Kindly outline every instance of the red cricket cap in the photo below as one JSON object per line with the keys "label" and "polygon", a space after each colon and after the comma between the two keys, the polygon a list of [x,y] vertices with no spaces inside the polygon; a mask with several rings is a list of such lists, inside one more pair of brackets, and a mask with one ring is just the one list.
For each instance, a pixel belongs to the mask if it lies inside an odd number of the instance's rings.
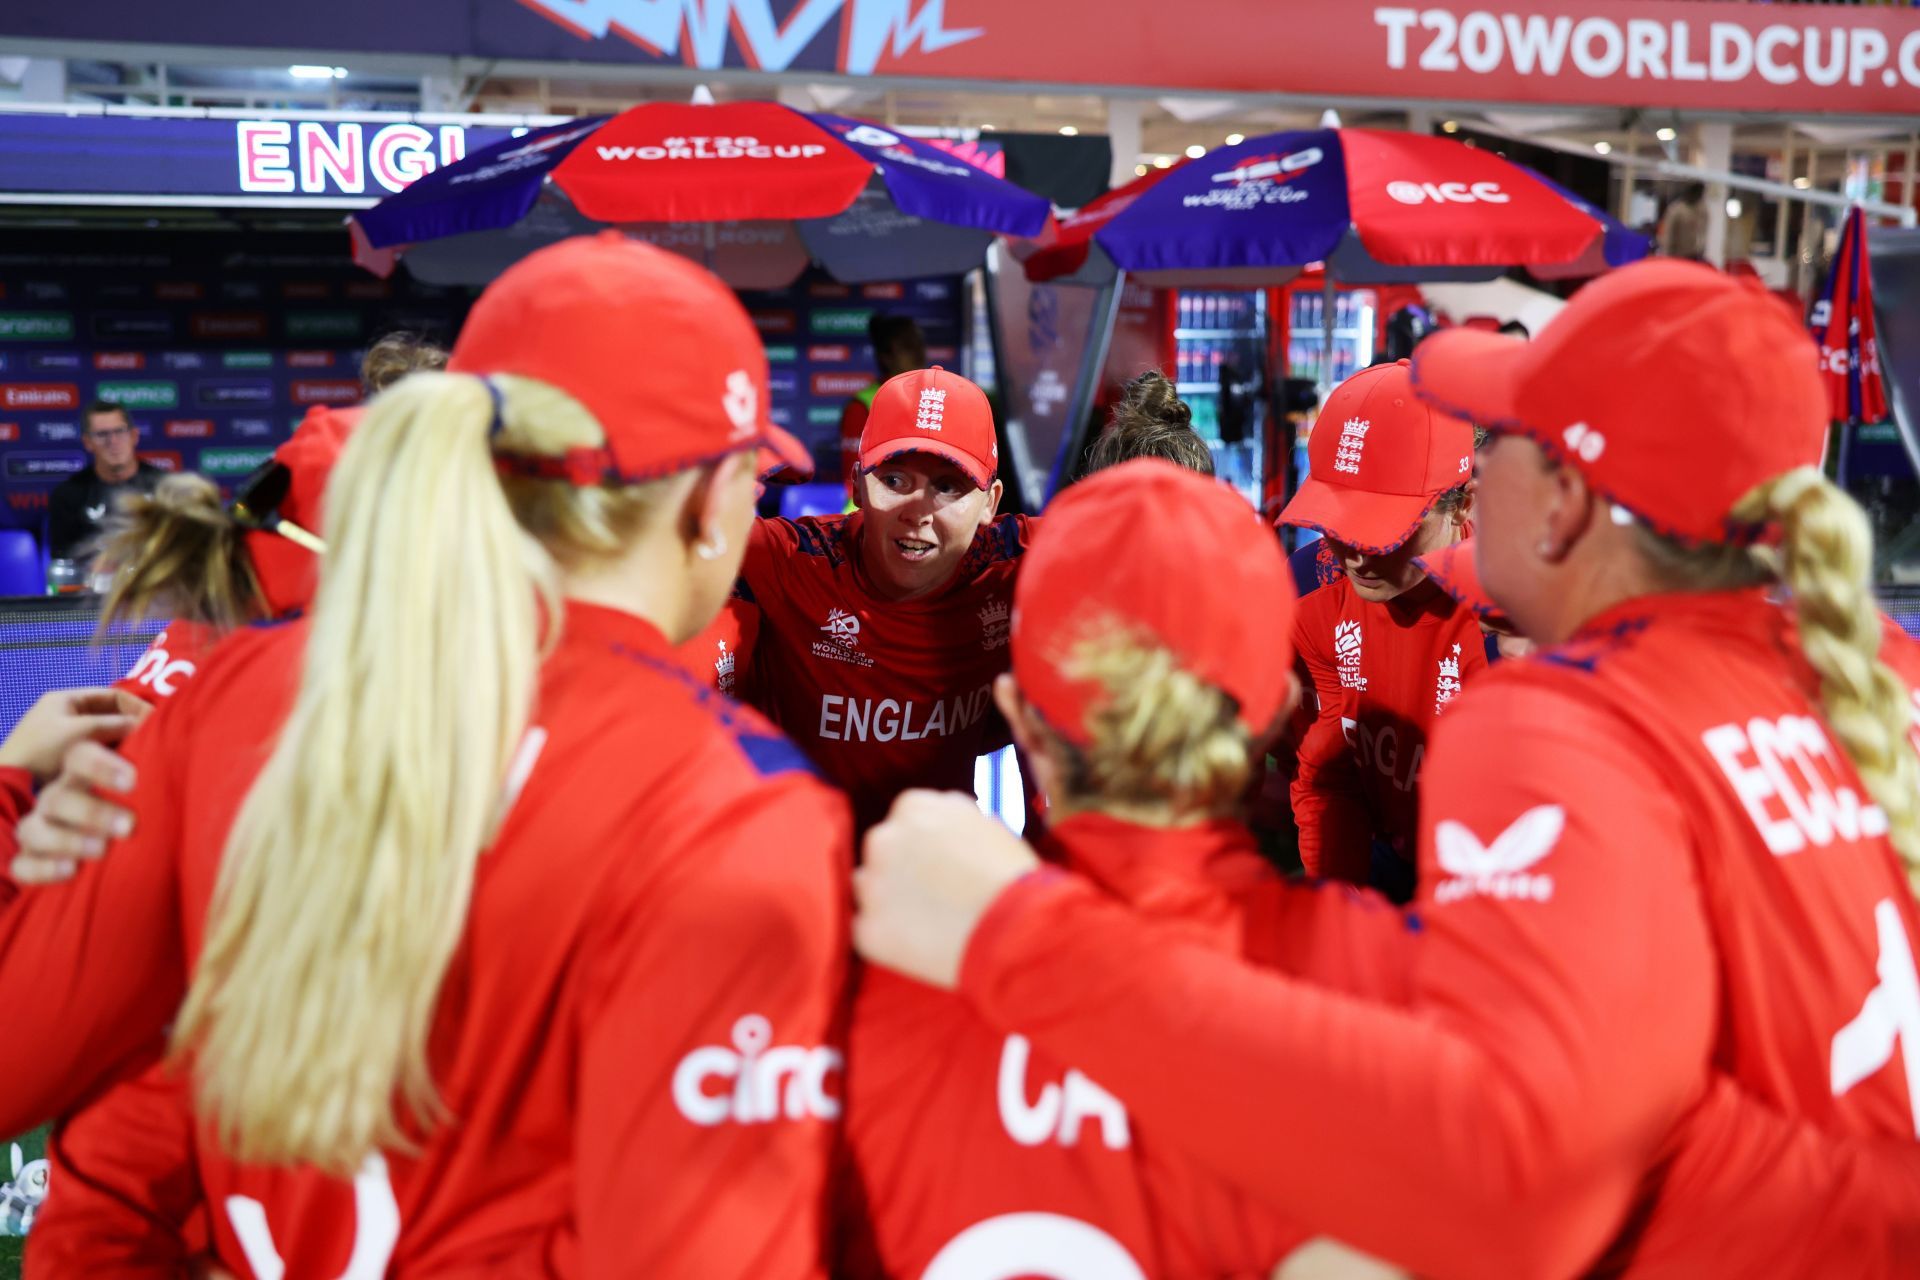
{"label": "red cricket cap", "polygon": [[768,419],[768,364],[759,336],[739,300],[715,275],[678,256],[609,229],[594,236],[572,238],[537,251],[511,267],[481,293],[457,339],[448,370],[476,375],[507,374],[536,379],[568,393],[592,413],[607,437],[603,447],[571,449],[562,457],[514,459],[509,469],[584,485],[645,482],[748,448],[761,447],[804,475],[813,469],[808,449]]}
{"label": "red cricket cap", "polygon": [[978,385],[937,365],[927,369],[913,370],[890,378],[876,393],[860,438],[859,463],[863,471],[871,470],[890,458],[909,452],[929,453],[954,463],[983,490],[992,483],[998,468],[997,439],[990,402]]}
{"label": "red cricket cap", "polygon": [[[289,439],[274,452],[273,460],[289,469],[289,488],[276,509],[279,517],[323,538],[322,501],[331,472],[350,434],[363,415],[364,409],[315,406],[308,412]],[[245,534],[248,554],[273,617],[307,607],[317,585],[319,562],[315,553],[277,533],[254,530]]]}
{"label": "red cricket cap", "polygon": [[1729,514],[1740,498],[1765,480],[1820,460],[1828,416],[1815,345],[1797,319],[1755,281],[1732,278],[1702,264],[1652,258],[1617,270],[1585,286],[1531,341],[1455,329],[1431,336],[1416,350],[1413,385],[1422,398],[1495,431],[1523,434],[1581,473],[1594,488],[1657,531],[1695,542],[1748,542],[1765,531],[1734,525]]}
{"label": "red cricket cap", "polygon": [[1335,387],[1320,411],[1309,441],[1310,474],[1283,511],[1279,524],[1305,526],[1368,554],[1389,554],[1410,538],[1439,495],[1470,481],[1475,438],[1471,424],[1421,402],[1413,393],[1407,360],[1368,367]]}
{"label": "red cricket cap", "polygon": [[1475,539],[1468,538],[1416,559],[1414,563],[1455,600],[1483,620],[1499,622],[1506,620],[1506,616],[1485,589],[1480,576],[1475,555]]}
{"label": "red cricket cap", "polygon": [[1108,627],[1131,628],[1174,653],[1183,669],[1226,692],[1238,702],[1240,721],[1255,735],[1271,729],[1287,698],[1292,660],[1290,637],[1296,599],[1289,568],[1277,541],[1244,497],[1230,487],[1160,458],[1120,463],[1072,486],[1051,503],[1023,563],[1016,587],[1011,629],[1011,666],[1024,696],[1057,732],[1078,745],[1088,742],[1087,719],[1105,693],[1097,683],[1072,679],[1061,670],[1082,640]]}

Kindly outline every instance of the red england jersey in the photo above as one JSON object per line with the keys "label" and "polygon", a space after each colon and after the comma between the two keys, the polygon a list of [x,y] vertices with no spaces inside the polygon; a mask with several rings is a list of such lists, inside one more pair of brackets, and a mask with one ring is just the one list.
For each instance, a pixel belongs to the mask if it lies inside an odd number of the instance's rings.
{"label": "red england jersey", "polygon": [[122,1280],[173,1280],[202,1273],[212,1237],[210,1207],[202,1191],[197,1150],[199,1142],[187,1079],[157,1064],[136,1078],[114,1085],[99,1099],[62,1120],[49,1137],[46,1152],[50,1165],[49,1195],[27,1238],[23,1258],[25,1274],[55,1276],[111,1275]]}
{"label": "red england jersey", "polygon": [[1309,873],[1366,885],[1373,878],[1372,849],[1377,841],[1411,864],[1416,846],[1419,782],[1430,726],[1467,683],[1489,667],[1486,639],[1475,617],[1437,589],[1420,592],[1416,601],[1367,602],[1344,576],[1306,595],[1299,603],[1293,638],[1303,677],[1303,713],[1314,716],[1300,743],[1291,792],[1302,860]]}
{"label": "red england jersey", "polygon": [[[848,826],[844,802],[811,774],[798,751],[761,719],[690,678],[658,631],[632,615],[572,603],[559,647],[544,667],[536,712],[509,782],[510,810],[495,842],[479,861],[464,941],[447,975],[429,1050],[436,1084],[454,1119],[423,1135],[420,1152],[371,1156],[351,1185],[305,1173],[236,1166],[203,1142],[191,1151],[221,1265],[241,1276],[338,1277],[353,1263],[371,1274],[813,1276],[822,1274],[821,1203],[838,1099],[839,1054],[831,1042],[845,969]],[[176,1011],[201,942],[226,830],[292,700],[306,628],[298,622],[236,634],[188,689],[159,707],[127,745],[140,771],[137,832],[66,885],[38,889],[0,910],[0,977],[10,994],[10,1026],[36,1053],[11,1065],[0,1129],[20,1131],[141,1067]],[[158,1176],[177,1147],[162,1128],[129,1157],[116,1188]],[[124,1107],[167,1104],[127,1094]]]}
{"label": "red england jersey", "polygon": [[731,697],[741,696],[757,642],[761,618],[757,607],[740,598],[730,598],[711,624],[697,636],[678,647],[679,658],[697,676],[711,683],[716,690]]}
{"label": "red england jersey", "polygon": [[[1420,926],[1405,1000],[1359,1000],[1265,971],[1115,909],[1095,887],[1054,874],[1030,876],[999,899],[974,933],[961,988],[985,1018],[1101,1081],[1139,1123],[1303,1224],[1431,1277],[1563,1275],[1601,1264],[1632,1275],[1905,1275],[1920,1247],[1920,1144],[1915,1144],[1920,985],[1913,968],[1914,904],[1877,809],[1826,729],[1786,611],[1757,592],[1644,597],[1607,612],[1567,645],[1497,669],[1439,721],[1423,785]],[[1911,682],[1920,676],[1914,645],[1890,635],[1885,654]]]}
{"label": "red england jersey", "polygon": [[187,621],[173,621],[158,635],[132,669],[112,686],[152,704],[157,704],[174,695],[193,677],[212,649],[225,634],[221,629],[206,624]]}
{"label": "red england jersey", "polygon": [[35,800],[35,779],[28,769],[15,767],[0,767],[0,910],[18,890],[8,877],[7,870],[17,850],[15,828],[32,808]]}
{"label": "red england jersey", "polygon": [[[1089,1274],[1167,1277],[1264,1276],[1309,1234],[1229,1187],[1147,1127],[1134,1125],[1123,1105],[1089,1076],[983,1021],[963,999],[876,968],[863,975],[849,1038],[847,1139],[854,1168],[842,1214],[843,1255],[836,1274],[854,1278],[933,1275],[1062,1275],[1047,1262],[1077,1257]],[[1088,877],[1105,895],[1152,919],[1174,922],[1198,945],[1323,977],[1342,986],[1392,987],[1409,933],[1396,912],[1376,898],[1342,914],[1317,909],[1320,891],[1279,881],[1242,825],[1220,821],[1179,829],[1146,828],[1100,815],[1079,814],[1051,829],[1042,856]]]}
{"label": "red england jersey", "polygon": [[[116,1086],[63,1122],[47,1153],[62,1194],[50,1199],[35,1224],[26,1256],[35,1270],[53,1274],[173,1275],[208,1246],[209,1228],[200,1188],[189,1099],[181,1081],[156,1066],[139,1079]],[[676,651],[690,671],[730,697],[749,666],[759,623],[757,608],[732,598],[708,628]],[[179,691],[225,633],[202,624],[175,622],[159,635],[131,672],[115,686],[155,704]],[[12,828],[32,804],[31,782],[16,791],[0,770],[0,869],[12,853]],[[0,905],[13,896],[13,888],[0,876]]]}
{"label": "red england jersey", "polygon": [[1015,575],[1033,525],[1023,516],[1003,515],[981,530],[948,587],[919,599],[893,602],[876,593],[859,558],[862,512],[845,515],[756,521],[742,571],[743,594],[762,611],[753,689],[756,704],[799,744],[825,776],[852,797],[856,832],[880,821],[899,792],[912,786],[972,792],[975,759],[1008,743],[1008,735],[992,704],[991,682],[1010,665],[1007,646]]}
{"label": "red england jersey", "polygon": [[[177,620],[169,623],[129,672],[112,686],[155,704],[175,694],[192,676],[226,632],[206,624]],[[744,600],[730,599],[708,627],[678,648],[679,655],[688,669],[709,682],[720,692],[734,695],[738,681],[748,669],[759,628],[758,610]]]}

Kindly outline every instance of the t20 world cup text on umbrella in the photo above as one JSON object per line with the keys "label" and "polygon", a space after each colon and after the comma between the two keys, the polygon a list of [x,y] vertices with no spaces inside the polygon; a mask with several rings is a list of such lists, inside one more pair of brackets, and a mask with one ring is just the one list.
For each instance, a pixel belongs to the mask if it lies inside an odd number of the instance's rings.
{"label": "t20 world cup text on umbrella", "polygon": [[1328,284],[1492,280],[1516,265],[1550,277],[1589,274],[1645,256],[1650,244],[1594,207],[1521,166],[1451,139],[1402,132],[1339,127],[1261,135],[1147,175],[1102,197],[1050,227],[1023,256],[1029,277],[1101,284],[1121,272],[1153,285],[1239,287],[1284,283],[1312,263],[1326,263]]}
{"label": "t20 world cup text on umbrella", "polygon": [[1050,216],[1047,201],[924,143],[864,121],[764,102],[719,104],[648,103],[615,115],[555,125],[494,145],[426,176],[353,219],[358,258],[376,269],[382,254],[396,250],[416,275],[440,283],[480,283],[530,251],[560,238],[615,226],[702,262],[739,287],[769,287],[791,282],[811,259],[845,282],[955,273],[977,265],[993,235],[1032,236]]}

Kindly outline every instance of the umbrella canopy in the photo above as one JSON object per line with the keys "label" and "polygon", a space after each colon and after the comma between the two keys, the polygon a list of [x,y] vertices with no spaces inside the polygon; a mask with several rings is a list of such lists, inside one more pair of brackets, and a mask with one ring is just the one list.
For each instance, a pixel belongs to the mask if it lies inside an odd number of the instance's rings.
{"label": "umbrella canopy", "polygon": [[1843,423],[1877,423],[1887,418],[1888,410],[1884,383],[1879,364],[1867,247],[1867,228],[1864,211],[1856,206],[1848,213],[1821,299],[1814,307],[1810,320],[1812,335],[1820,348],[1822,375],[1828,387],[1831,420]]}
{"label": "umbrella canopy", "polygon": [[741,288],[790,283],[812,258],[843,282],[953,273],[977,265],[993,235],[1032,236],[1050,217],[1047,201],[919,141],[863,121],[764,102],[717,104],[650,103],[619,113],[551,126],[493,145],[436,171],[353,218],[357,260],[378,271],[382,254],[398,250],[413,272],[440,283],[482,283],[535,247],[613,225],[701,261]]}
{"label": "umbrella canopy", "polygon": [[[1262,135],[1155,172],[1107,194],[1049,229],[1027,257],[1030,277],[1099,282],[1122,270],[1148,284],[1229,286],[1284,283],[1308,263],[1326,262],[1334,278],[1353,283],[1492,279],[1514,265],[1577,271],[1591,253],[1603,266],[1645,254],[1645,242],[1598,211],[1521,166],[1447,138],[1358,128],[1333,128]],[[1615,227],[1625,239],[1608,242]]]}
{"label": "umbrella canopy", "polygon": [[1652,237],[1633,230],[1593,204],[1529,167],[1527,173],[1602,224],[1605,234],[1592,244],[1584,254],[1570,262],[1528,264],[1528,272],[1537,278],[1546,280],[1583,279],[1646,257],[1653,251],[1654,242]]}

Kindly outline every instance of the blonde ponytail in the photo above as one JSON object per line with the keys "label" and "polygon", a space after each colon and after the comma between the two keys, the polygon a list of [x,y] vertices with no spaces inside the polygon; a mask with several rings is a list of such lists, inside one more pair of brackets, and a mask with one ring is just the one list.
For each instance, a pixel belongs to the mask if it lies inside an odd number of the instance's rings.
{"label": "blonde ponytail", "polygon": [[1251,738],[1239,721],[1237,705],[1230,696],[1182,668],[1175,654],[1143,637],[1119,630],[1094,635],[1077,646],[1062,669],[1075,679],[1096,681],[1107,695],[1089,719],[1090,742],[1085,748],[1060,743],[1066,763],[1066,806],[1122,812],[1139,819],[1156,813],[1167,823],[1235,814],[1244,796],[1252,770]]}
{"label": "blonde ponytail", "polygon": [[500,376],[503,429],[490,440],[494,402],[487,386],[471,376],[418,372],[376,400],[339,459],[327,495],[329,540],[293,711],[229,834],[203,953],[174,1033],[175,1054],[192,1059],[198,1105],[227,1153],[252,1163],[306,1163],[347,1175],[375,1148],[407,1149],[408,1135],[443,1118],[426,1051],[440,988],[464,928],[478,855],[494,836],[507,769],[528,724],[542,652],[559,625],[557,559],[616,553],[659,487],[578,490],[560,480],[499,480],[493,451],[548,454],[604,442],[598,423],[572,398],[537,381]]}
{"label": "blonde ponytail", "polygon": [[226,630],[265,614],[267,606],[244,544],[245,531],[228,515],[216,486],[196,474],[178,474],[164,477],[150,494],[124,497],[109,525],[95,566],[113,577],[102,607],[98,631],[103,635],[115,622],[155,618],[198,622]]}
{"label": "blonde ponytail", "polygon": [[1804,467],[1775,478],[1746,496],[1733,512],[1738,521],[1776,523],[1783,533],[1778,548],[1756,548],[1754,555],[1771,564],[1793,595],[1802,652],[1819,677],[1823,718],[1888,819],[1889,838],[1907,870],[1910,883],[1920,893],[1920,760],[1911,738],[1914,711],[1909,688],[1879,656],[1884,632],[1871,587],[1872,544],[1869,520],[1856,503],[1815,468]]}

